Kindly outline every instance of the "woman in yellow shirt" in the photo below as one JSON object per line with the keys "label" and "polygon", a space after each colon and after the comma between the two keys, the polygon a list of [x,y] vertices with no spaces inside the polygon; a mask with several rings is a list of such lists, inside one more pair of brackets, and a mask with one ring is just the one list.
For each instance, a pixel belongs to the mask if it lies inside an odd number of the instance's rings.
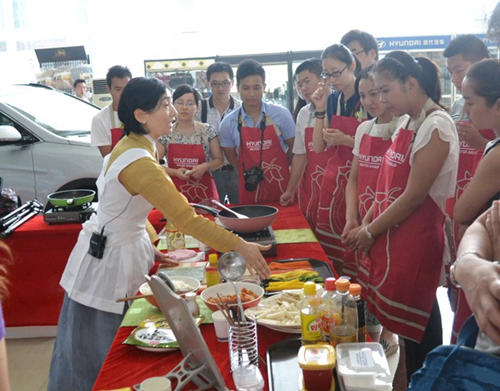
{"label": "woman in yellow shirt", "polygon": [[176,111],[163,83],[156,79],[136,78],[131,80],[123,91],[118,111],[119,117],[124,125],[124,137],[104,160],[102,172],[98,179],[99,203],[97,214],[84,224],[76,244],[69,258],[60,283],[66,292],[58,324],[58,332],[51,364],[48,390],[86,390],[91,389],[123,317],[125,309],[122,303],[116,303],[117,298],[135,294],[155,260],[166,262],[167,258],[155,249],[146,231],[146,222],[149,211],[155,207],[180,230],[195,237],[215,249],[222,252],[233,250],[240,252],[245,258],[249,269],[263,277],[269,276],[269,267],[260,252],[264,247],[246,242],[207,219],[196,214],[183,195],[178,192],[172,181],[158,161],[155,144],[158,137],[169,134]]}

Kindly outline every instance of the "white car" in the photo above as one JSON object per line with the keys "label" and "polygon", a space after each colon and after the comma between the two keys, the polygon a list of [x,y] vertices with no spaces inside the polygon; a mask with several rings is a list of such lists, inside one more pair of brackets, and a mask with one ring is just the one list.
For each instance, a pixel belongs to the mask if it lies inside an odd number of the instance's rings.
{"label": "white car", "polygon": [[95,189],[95,182],[100,172],[103,160],[97,148],[90,146],[90,130],[92,118],[98,113],[100,109],[75,97],[41,85],[31,84],[29,85],[14,85],[0,88],[0,176],[3,188],[13,188],[23,203],[35,198],[43,203],[47,204],[47,195],[58,190],[69,189]]}

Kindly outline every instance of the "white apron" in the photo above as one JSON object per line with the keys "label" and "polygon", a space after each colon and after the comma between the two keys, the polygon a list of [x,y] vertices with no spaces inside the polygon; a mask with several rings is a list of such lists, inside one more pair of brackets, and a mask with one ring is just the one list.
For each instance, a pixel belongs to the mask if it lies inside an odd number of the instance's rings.
{"label": "white apron", "polygon": [[[60,283],[71,299],[81,304],[107,312],[123,314],[124,303],[115,303],[116,298],[135,295],[141,283],[145,281],[144,276],[154,264],[154,249],[145,228],[147,217],[153,206],[140,195],[132,196],[120,182],[118,177],[122,170],[136,160],[146,157],[153,158],[144,148],[134,148],[126,151],[115,160],[104,175],[110,155],[105,158],[102,171],[97,181],[99,200],[97,213],[84,223],[76,244],[69,258]],[[102,260],[95,258],[88,254],[90,238],[93,232],[100,232],[103,226],[107,240]]]}

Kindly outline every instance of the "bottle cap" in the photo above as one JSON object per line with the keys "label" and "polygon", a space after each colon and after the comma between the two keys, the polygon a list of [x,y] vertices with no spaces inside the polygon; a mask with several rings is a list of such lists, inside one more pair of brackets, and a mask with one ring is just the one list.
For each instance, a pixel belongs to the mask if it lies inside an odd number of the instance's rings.
{"label": "bottle cap", "polygon": [[331,277],[330,277],[325,280],[325,289],[328,291],[334,291],[336,288],[335,284],[336,280],[335,278]]}
{"label": "bottle cap", "polygon": [[361,287],[359,284],[353,283],[354,284],[350,284],[349,289],[350,294],[354,296],[359,296],[361,293]]}
{"label": "bottle cap", "polygon": [[347,291],[349,288],[350,283],[348,280],[341,278],[337,279],[335,283],[337,291]]}
{"label": "bottle cap", "polygon": [[316,293],[316,285],[314,282],[310,281],[306,282],[305,281],[303,288],[303,293],[306,295],[315,295]]}
{"label": "bottle cap", "polygon": [[215,253],[211,253],[210,255],[209,253],[209,257],[208,259],[210,264],[213,265],[217,265],[218,261],[218,255]]}

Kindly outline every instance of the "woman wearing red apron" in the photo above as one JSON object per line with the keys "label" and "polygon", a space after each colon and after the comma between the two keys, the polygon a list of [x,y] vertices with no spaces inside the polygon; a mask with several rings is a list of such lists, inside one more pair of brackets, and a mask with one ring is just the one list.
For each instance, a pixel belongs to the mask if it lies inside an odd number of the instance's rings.
{"label": "woman wearing red apron", "polygon": [[360,266],[368,270],[368,274],[361,273],[358,277],[365,287],[368,308],[379,320],[384,327],[402,337],[405,341],[407,378],[421,366],[427,352],[442,343],[441,321],[435,296],[447,254],[447,242],[444,231],[446,200],[454,191],[458,161],[458,139],[453,121],[438,105],[441,96],[437,66],[425,57],[415,59],[405,52],[391,52],[382,60],[378,62],[375,71],[375,82],[380,91],[382,103],[396,115],[409,114],[410,118],[399,123],[391,145],[385,154],[378,176],[375,194],[375,201],[367,215],[372,221],[364,220],[365,227],[359,231],[356,238],[358,248],[367,252],[360,260]]}
{"label": "woman wearing red apron", "polygon": [[280,205],[288,205],[294,201],[294,193],[297,188],[297,197],[300,208],[312,228],[316,225],[316,214],[323,173],[329,157],[327,152],[318,153],[314,152],[312,140],[315,120],[314,116],[315,108],[311,101],[312,94],[316,91],[321,80],[322,66],[320,59],[309,59],[300,64],[297,68],[295,74],[295,84],[299,93],[308,104],[299,111],[297,119],[290,178],[287,189],[280,197]]}
{"label": "woman wearing red apron", "polygon": [[179,191],[192,203],[211,204],[210,199],[219,199],[215,184],[210,171],[218,168],[222,163],[222,154],[216,132],[210,125],[200,123],[194,120],[200,99],[198,92],[190,86],[182,85],[175,90],[173,96],[173,102],[178,114],[178,119],[172,131],[169,135],[159,138],[158,152],[160,157],[166,156],[168,165],[165,169],[172,179]]}
{"label": "woman wearing red apron", "polygon": [[[465,99],[464,111],[469,116],[472,123],[476,128],[492,128],[497,138],[488,144],[484,152],[484,156],[480,162],[475,173],[470,182],[456,202],[454,212],[455,220],[459,223],[468,224],[485,209],[491,205],[492,200],[500,198],[500,182],[498,174],[500,167],[500,126],[494,111],[497,99],[498,85],[495,78],[500,74],[500,66],[496,60],[486,60],[473,65],[469,70],[463,82],[463,95]],[[455,317],[452,334],[456,335],[464,322],[471,312],[462,290],[459,290],[455,310]]]}
{"label": "woman wearing red apron", "polygon": [[[359,98],[355,88],[355,80],[356,61],[347,47],[339,44],[334,44],[324,50],[322,54],[323,76],[325,80],[313,95],[313,101],[316,108],[315,116],[316,120],[313,136],[313,146],[316,153],[328,152],[329,157],[322,180],[317,212],[315,232],[328,257],[332,262],[336,271],[341,274],[345,258],[355,256],[342,243],[341,237],[345,224],[345,190],[351,167],[354,138],[361,114]],[[330,121],[330,128],[325,121],[327,114]],[[330,88],[335,89],[332,94],[328,96]]]}
{"label": "woman wearing red apron", "polygon": [[[391,144],[391,137],[396,129],[398,118],[394,118],[393,113],[386,109],[379,99],[380,95],[373,79],[373,72],[374,66],[370,66],[361,71],[358,80],[358,90],[361,104],[373,119],[360,124],[356,131],[353,152],[354,156],[346,190],[346,222],[342,236],[344,243],[352,249],[355,244],[356,233],[362,228],[361,223],[371,206],[375,198],[375,190],[378,173],[384,154]],[[358,255],[345,261],[343,274],[350,276],[352,282],[356,282],[359,271],[357,262]],[[364,269],[362,272],[367,273]]]}

